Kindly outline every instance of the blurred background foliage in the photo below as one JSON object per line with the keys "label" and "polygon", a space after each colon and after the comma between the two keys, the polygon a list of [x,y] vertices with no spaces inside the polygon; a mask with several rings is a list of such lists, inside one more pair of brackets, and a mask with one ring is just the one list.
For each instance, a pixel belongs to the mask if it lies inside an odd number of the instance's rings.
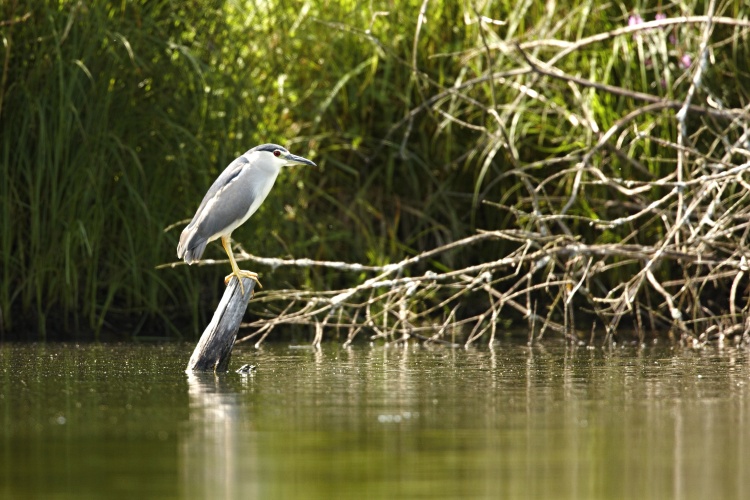
{"label": "blurred background foliage", "polygon": [[[80,335],[192,336],[201,331],[222,292],[228,265],[156,268],[175,259],[176,240],[211,182],[232,159],[258,143],[277,142],[317,162],[319,168],[285,170],[261,211],[232,236],[245,250],[256,255],[384,264],[472,234],[478,229],[499,229],[524,223],[523,217],[498,205],[531,211],[521,176],[534,184],[574,164],[574,157],[599,138],[589,126],[571,124],[569,111],[584,102],[603,131],[636,104],[625,97],[603,94],[573,95],[564,81],[513,75],[524,61],[508,47],[514,43],[545,39],[574,40],[625,25],[635,11],[651,19],[658,13],[674,16],[704,12],[705,2],[658,5],[623,2],[601,5],[595,1],[532,2],[438,0],[394,2],[353,1],[89,1],[5,0],[0,6],[0,270],[0,330],[5,338],[73,338]],[[674,40],[622,37],[572,52],[558,64],[571,74],[656,95],[675,97],[690,85],[679,58],[696,52],[701,31],[692,24],[672,29]],[[748,103],[748,47],[746,38],[720,50],[705,80],[735,107]],[[358,278],[330,270],[259,269],[270,288],[341,287]],[[507,251],[504,243],[488,242],[423,265],[444,269],[495,258]],[[605,189],[591,191],[572,210],[589,216],[616,208]],[[600,160],[621,177],[648,178],[659,172],[641,172],[615,156]],[[564,203],[571,179],[560,175],[558,185],[547,184],[544,203]],[[749,9],[741,2],[723,2],[720,14],[743,17]],[[632,228],[590,236],[616,241]],[[220,245],[209,245],[206,257],[223,259]],[[658,143],[649,151],[629,151],[628,155],[661,155]],[[541,45],[528,51],[538,57],[546,49]],[[532,99],[525,84],[543,95]]]}

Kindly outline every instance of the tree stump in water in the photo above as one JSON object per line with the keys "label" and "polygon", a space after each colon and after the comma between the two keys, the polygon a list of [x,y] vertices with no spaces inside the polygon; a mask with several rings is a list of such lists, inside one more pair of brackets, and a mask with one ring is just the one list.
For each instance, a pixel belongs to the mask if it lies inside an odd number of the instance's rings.
{"label": "tree stump in water", "polygon": [[224,372],[228,370],[229,362],[239,327],[256,284],[254,280],[247,278],[243,278],[244,296],[241,291],[238,279],[233,277],[226,289],[211,321],[204,331],[189,361],[186,371],[191,372],[203,372],[207,371]]}

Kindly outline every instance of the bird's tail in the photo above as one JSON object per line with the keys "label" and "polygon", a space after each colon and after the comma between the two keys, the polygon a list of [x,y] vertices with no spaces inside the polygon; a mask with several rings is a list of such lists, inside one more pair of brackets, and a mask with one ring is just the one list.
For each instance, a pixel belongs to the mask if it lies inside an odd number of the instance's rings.
{"label": "bird's tail", "polygon": [[205,250],[208,241],[204,238],[198,237],[193,229],[194,228],[187,228],[182,232],[177,249],[177,254],[178,258],[183,259],[188,264],[199,261]]}

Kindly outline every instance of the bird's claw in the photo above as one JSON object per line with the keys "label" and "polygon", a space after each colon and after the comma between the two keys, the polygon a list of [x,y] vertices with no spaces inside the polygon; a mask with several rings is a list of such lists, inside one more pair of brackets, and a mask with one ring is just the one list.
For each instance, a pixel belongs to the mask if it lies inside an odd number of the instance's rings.
{"label": "bird's claw", "polygon": [[242,278],[248,278],[254,280],[258,286],[258,287],[262,288],[262,285],[259,280],[258,274],[254,272],[242,270],[240,270],[236,273],[233,273],[226,276],[224,281],[227,286],[233,277],[237,277],[241,290],[241,291],[244,296],[244,287],[243,283]]}

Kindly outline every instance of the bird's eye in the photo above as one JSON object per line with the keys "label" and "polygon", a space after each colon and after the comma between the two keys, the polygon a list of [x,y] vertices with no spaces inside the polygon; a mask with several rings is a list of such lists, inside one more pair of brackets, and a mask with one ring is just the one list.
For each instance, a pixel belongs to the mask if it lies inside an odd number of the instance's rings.
{"label": "bird's eye", "polygon": [[275,150],[274,149],[273,154],[275,157],[279,157],[281,154],[280,150]]}

